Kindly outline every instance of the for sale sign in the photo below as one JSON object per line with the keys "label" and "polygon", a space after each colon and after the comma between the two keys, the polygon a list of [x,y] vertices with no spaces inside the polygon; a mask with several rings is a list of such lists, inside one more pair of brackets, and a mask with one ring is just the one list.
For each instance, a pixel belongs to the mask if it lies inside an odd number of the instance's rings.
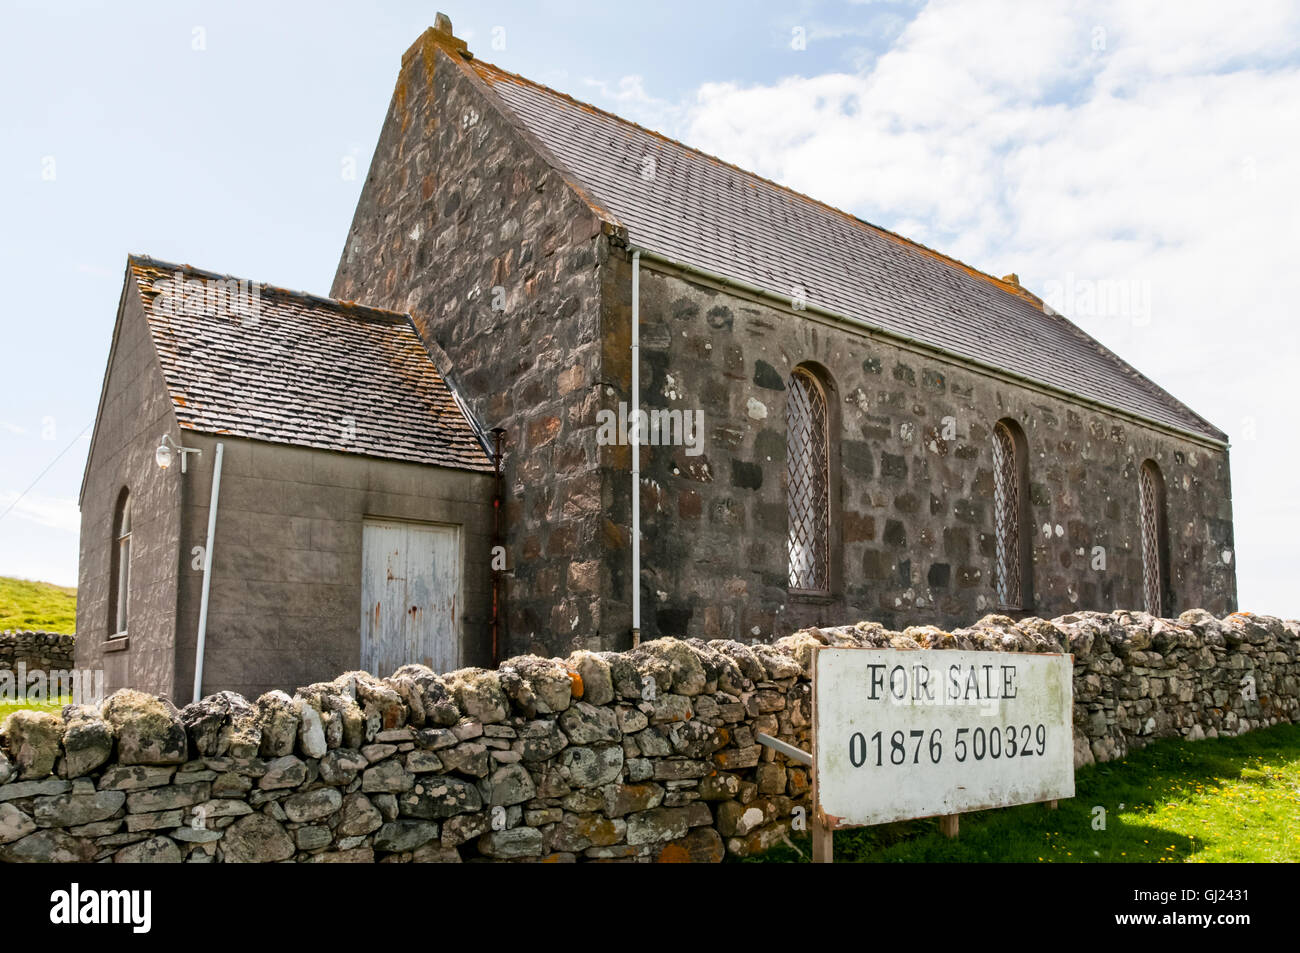
{"label": "for sale sign", "polygon": [[1067,655],[960,651],[820,648],[814,657],[814,798],[819,817],[828,828],[869,825],[1071,797],[1074,793],[1072,714],[1072,659]]}

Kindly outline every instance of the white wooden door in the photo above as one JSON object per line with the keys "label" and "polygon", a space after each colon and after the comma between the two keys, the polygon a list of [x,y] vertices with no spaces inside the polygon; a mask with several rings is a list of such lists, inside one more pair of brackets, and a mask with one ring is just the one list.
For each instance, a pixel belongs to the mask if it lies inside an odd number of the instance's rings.
{"label": "white wooden door", "polygon": [[459,527],[383,520],[366,520],[363,525],[361,669],[384,678],[406,663],[421,663],[440,673],[460,668],[459,643],[459,606],[461,567]]}

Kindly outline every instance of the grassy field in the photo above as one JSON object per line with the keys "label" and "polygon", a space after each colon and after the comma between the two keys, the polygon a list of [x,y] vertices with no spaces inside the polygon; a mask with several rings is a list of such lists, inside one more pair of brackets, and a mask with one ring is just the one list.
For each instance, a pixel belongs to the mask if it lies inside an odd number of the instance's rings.
{"label": "grassy field", "polygon": [[[0,631],[27,629],[71,634],[75,632],[76,587],[63,587],[51,584],[0,576]],[[41,704],[0,701],[0,724],[11,712],[25,708],[56,711],[72,700],[64,696]]]}
{"label": "grassy field", "polygon": [[62,587],[47,583],[4,577],[0,577],[0,631],[27,629],[66,633],[75,633],[76,587]]}
{"label": "grassy field", "polygon": [[[1076,798],[1062,802],[1055,812],[1040,804],[961,815],[959,839],[943,838],[934,819],[837,832],[833,841],[836,862],[1123,862],[1146,863],[1213,862],[1300,862],[1300,725],[1282,725],[1237,737],[1190,742],[1167,739],[1134,753],[1125,760],[1081,768],[1076,774]],[[794,837],[794,850],[783,845],[750,862],[809,862],[809,839]],[[1096,808],[1104,808],[1104,829],[1095,829],[1102,819]]]}
{"label": "grassy field", "polygon": [[71,704],[73,700],[71,696],[63,695],[52,701],[45,701],[41,703],[29,702],[0,702],[0,725],[11,714],[16,711],[23,710],[48,711],[57,715],[65,705]]}

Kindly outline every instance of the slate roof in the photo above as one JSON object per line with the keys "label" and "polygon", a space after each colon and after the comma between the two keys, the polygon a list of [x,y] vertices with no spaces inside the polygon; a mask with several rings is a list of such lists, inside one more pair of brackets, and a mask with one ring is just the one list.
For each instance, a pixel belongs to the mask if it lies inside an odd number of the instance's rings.
{"label": "slate roof", "polygon": [[184,429],[491,473],[493,466],[468,416],[434,364],[409,316],[270,286],[245,282],[242,294],[205,294],[203,301],[171,294],[178,271],[186,282],[239,282],[228,276],[132,254],[127,264],[139,290],[153,340],[180,425]]}
{"label": "slate roof", "polygon": [[[795,286],[804,289],[809,303],[890,333],[905,336],[1161,424],[1225,442],[1227,436],[1063,317],[1045,310],[1038,299],[1014,284],[992,277],[895,234],[615,116],[489,64],[474,60],[465,65],[493,90],[518,122],[552,154],[595,209],[626,228],[630,244],[688,265],[753,285],[787,299]],[[647,157],[653,159],[653,176],[642,175]]]}

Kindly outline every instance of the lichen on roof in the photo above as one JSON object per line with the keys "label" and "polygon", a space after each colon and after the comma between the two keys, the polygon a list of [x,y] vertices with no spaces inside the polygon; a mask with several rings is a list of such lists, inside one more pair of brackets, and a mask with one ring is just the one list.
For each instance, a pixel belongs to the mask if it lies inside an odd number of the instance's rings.
{"label": "lichen on roof", "polygon": [[[810,304],[892,335],[1038,383],[1046,387],[1220,445],[1227,436],[1011,279],[995,277],[945,254],[568,95],[482,61],[460,59],[458,66],[478,79],[509,109],[511,115],[564,166],[563,174],[585,194],[593,208],[604,210],[625,228],[629,243],[691,267],[757,287],[777,297],[799,286]],[[644,180],[640,163],[649,155],[656,160],[651,183]]]}
{"label": "lichen on roof", "polygon": [[134,254],[128,260],[130,276],[139,295],[179,425],[188,430],[485,472],[493,470],[476,423],[467,416],[425,347],[409,315],[265,284]]}

